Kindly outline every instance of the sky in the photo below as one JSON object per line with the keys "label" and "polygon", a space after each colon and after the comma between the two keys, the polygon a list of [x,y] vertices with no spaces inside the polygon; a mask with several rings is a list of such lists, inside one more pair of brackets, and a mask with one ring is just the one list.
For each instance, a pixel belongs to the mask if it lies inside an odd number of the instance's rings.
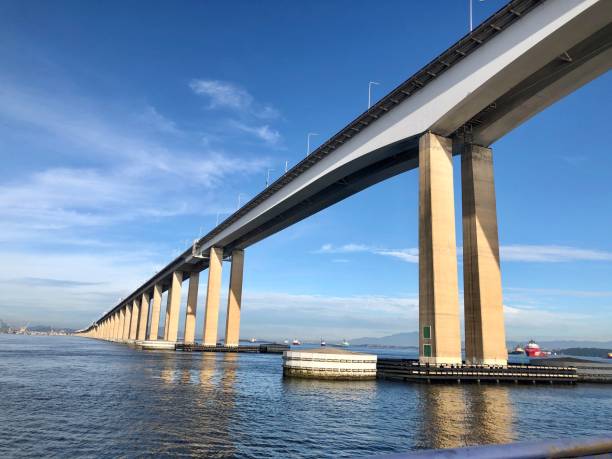
{"label": "sky", "polygon": [[[14,325],[35,324],[80,328],[98,318],[226,216],[264,188],[268,171],[273,179],[304,156],[308,131],[320,134],[312,139],[314,148],[367,108],[369,80],[381,83],[372,90],[377,100],[468,32],[467,2],[454,0],[365,2],[348,0],[296,2],[206,1],[152,2],[4,1],[0,3],[0,202],[0,318]],[[505,317],[508,339],[612,339],[612,153],[609,142],[612,75],[605,74],[544,111],[493,144]],[[418,171],[412,170],[370,188],[246,249],[241,330],[242,337],[337,340],[414,331],[418,326]],[[474,2],[474,23],[479,23],[505,3],[501,0]],[[458,244],[461,240],[459,162],[455,157],[455,193]],[[201,276],[197,331],[201,333],[206,275]],[[224,323],[229,264],[225,263],[220,323]],[[459,256],[460,298],[462,281]]]}

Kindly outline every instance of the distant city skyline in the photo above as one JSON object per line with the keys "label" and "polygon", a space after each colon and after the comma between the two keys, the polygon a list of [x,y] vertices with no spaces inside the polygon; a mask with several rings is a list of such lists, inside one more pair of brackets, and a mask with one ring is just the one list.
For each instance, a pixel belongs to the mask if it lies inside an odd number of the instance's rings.
{"label": "distant city skyline", "polygon": [[[1,6],[0,151],[3,167],[0,189],[0,318],[14,325],[29,323],[75,328],[88,325],[228,215],[301,158],[310,144],[313,149],[368,107],[370,93],[375,101],[468,31],[467,4],[450,0],[413,3],[391,1],[377,6],[355,1],[348,10],[343,2],[284,3],[273,0],[257,6],[249,2],[164,4],[143,8],[136,4],[109,7],[100,2],[36,3],[36,8],[15,2]],[[507,338],[516,341],[560,339],[608,340],[612,338],[612,213],[611,154],[604,135],[608,132],[612,77],[607,73],[541,113],[493,145]],[[247,249],[241,337],[339,340],[415,331],[418,326],[418,173],[411,171],[372,187]],[[461,196],[458,161],[455,157],[455,198],[458,251],[461,255]],[[504,4],[502,0],[474,3],[475,25]],[[206,276],[201,276],[197,331],[201,334]],[[229,269],[226,263],[220,310],[223,324]]]}

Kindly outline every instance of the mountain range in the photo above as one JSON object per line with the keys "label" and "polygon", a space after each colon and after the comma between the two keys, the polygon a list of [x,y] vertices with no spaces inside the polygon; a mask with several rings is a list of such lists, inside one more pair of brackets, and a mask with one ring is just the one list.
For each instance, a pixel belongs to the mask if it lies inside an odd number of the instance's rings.
{"label": "mountain range", "polygon": [[[381,337],[363,337],[350,340],[352,345],[396,346],[407,347],[411,347],[418,346],[418,331],[399,333]],[[559,339],[560,340],[538,341],[536,342],[544,349],[577,348],[612,348],[612,341],[567,340]],[[517,344],[525,345],[527,341],[508,340],[507,345],[509,349],[514,348]]]}

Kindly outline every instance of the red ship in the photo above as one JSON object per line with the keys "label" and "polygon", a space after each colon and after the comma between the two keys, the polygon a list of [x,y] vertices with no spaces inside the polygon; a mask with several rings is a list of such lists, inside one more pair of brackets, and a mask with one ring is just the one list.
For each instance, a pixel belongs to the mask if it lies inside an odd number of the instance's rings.
{"label": "red ship", "polygon": [[529,357],[544,357],[550,355],[550,352],[543,351],[541,350],[539,345],[532,340],[530,340],[528,344],[525,347],[525,354]]}

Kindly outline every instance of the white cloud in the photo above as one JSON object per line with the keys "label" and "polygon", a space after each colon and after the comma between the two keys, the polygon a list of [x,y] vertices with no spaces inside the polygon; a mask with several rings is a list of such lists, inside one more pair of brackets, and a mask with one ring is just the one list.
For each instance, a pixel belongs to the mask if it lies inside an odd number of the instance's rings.
{"label": "white cloud", "polygon": [[150,125],[155,129],[161,132],[171,134],[180,134],[181,132],[178,128],[175,122],[167,118],[160,113],[158,111],[155,107],[148,105],[138,117],[142,121],[146,124]]}
{"label": "white cloud", "polygon": [[[553,245],[548,246],[540,245],[510,245],[500,247],[500,257],[503,262],[539,262],[556,263],[580,261],[612,261],[612,252]],[[327,253],[332,254],[347,253],[367,253],[396,258],[409,263],[418,263],[418,248],[390,249],[360,244],[350,243],[338,246],[331,244],[324,244],[315,253]],[[457,247],[457,256],[462,257],[462,247]]]}
{"label": "white cloud", "polygon": [[277,130],[273,129],[268,125],[258,126],[249,126],[242,123],[238,122],[234,123],[237,128],[256,137],[270,145],[274,145],[278,144],[281,138],[281,134]]}
{"label": "white cloud", "polygon": [[[181,149],[170,142],[157,140],[138,123],[134,126],[132,113],[110,113],[101,105],[94,106],[85,99],[37,92],[4,84],[0,86],[0,118],[26,131],[30,150],[58,151],[60,167],[49,165],[12,176],[5,175],[0,182],[0,242],[20,241],[48,242],[91,239],[65,230],[114,224],[141,218],[156,219],[192,213],[212,214],[225,209],[223,186],[248,174],[260,171],[265,165],[264,159],[239,157],[201,146],[199,133],[181,139]],[[175,133],[176,125],[149,106],[144,109],[146,121],[158,130]]]}
{"label": "white cloud", "polygon": [[315,252],[318,253],[339,254],[362,253],[367,253],[389,257],[396,258],[409,263],[418,263],[418,248],[396,249],[389,249],[372,246],[351,243],[338,246],[329,243],[321,246],[321,248]]}
{"label": "white cloud", "polygon": [[242,114],[262,119],[272,120],[280,117],[280,112],[275,108],[269,105],[262,105],[256,102],[254,97],[244,88],[236,84],[230,82],[218,80],[195,79],[190,82],[189,86],[196,94],[206,97],[210,102],[209,109],[221,108],[225,108],[233,110]]}
{"label": "white cloud", "polygon": [[548,245],[510,245],[500,247],[500,254],[502,261],[544,262],[554,263],[580,261],[612,261],[612,252],[588,249],[584,249],[566,246]]}
{"label": "white cloud", "polygon": [[418,298],[409,296],[364,295],[346,296],[333,296],[310,294],[299,294],[275,292],[253,292],[245,291],[242,310],[243,314],[242,325],[244,332],[260,337],[264,335],[275,339],[282,337],[298,337],[309,340],[317,340],[322,336],[331,341],[364,336],[382,336],[400,331],[409,331],[418,328]]}
{"label": "white cloud", "polygon": [[190,83],[190,87],[196,94],[206,96],[210,99],[210,104],[211,108],[224,107],[230,108],[241,111],[250,109],[253,102],[253,97],[244,89],[232,83],[223,81],[215,80],[194,79]]}

